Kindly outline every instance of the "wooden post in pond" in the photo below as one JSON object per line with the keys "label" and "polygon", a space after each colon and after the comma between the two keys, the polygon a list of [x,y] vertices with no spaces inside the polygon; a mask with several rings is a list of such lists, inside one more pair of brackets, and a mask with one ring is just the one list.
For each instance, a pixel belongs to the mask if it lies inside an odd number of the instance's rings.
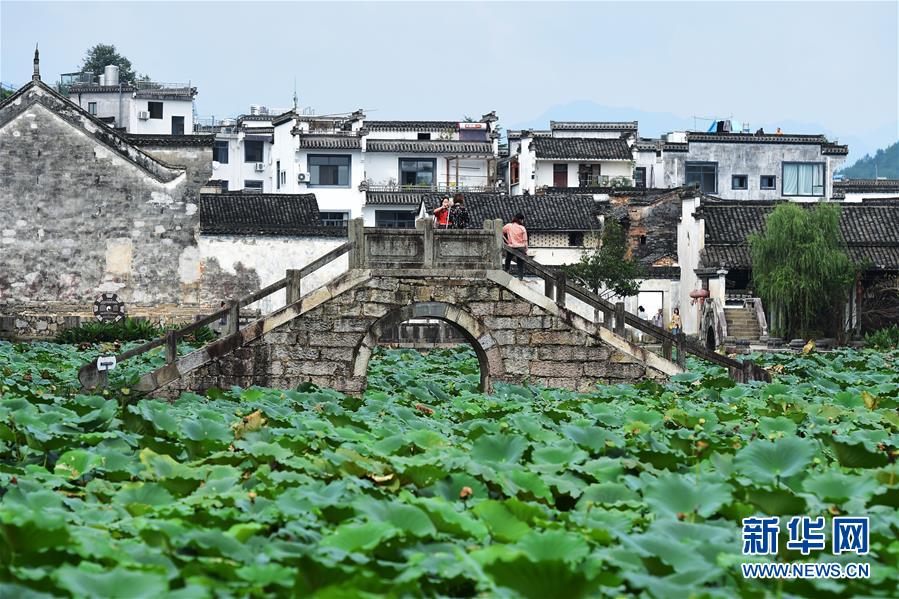
{"label": "wooden post in pond", "polygon": [[686,347],[686,337],[685,333],[681,332],[677,336],[677,355],[676,362],[681,368],[685,368],[687,350]]}

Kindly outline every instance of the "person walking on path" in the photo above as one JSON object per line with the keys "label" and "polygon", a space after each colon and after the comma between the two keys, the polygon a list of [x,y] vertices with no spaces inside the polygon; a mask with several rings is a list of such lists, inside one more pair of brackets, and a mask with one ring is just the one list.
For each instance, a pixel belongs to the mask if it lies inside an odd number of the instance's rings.
{"label": "person walking on path", "polygon": [[663,328],[664,322],[663,311],[660,307],[655,315],[652,319],[652,324],[660,328]]}
{"label": "person walking on path", "polygon": [[[528,245],[528,236],[527,231],[524,225],[524,215],[520,213],[516,214],[511,223],[507,223],[502,229],[503,239],[506,245],[519,251],[526,254]],[[518,278],[523,278],[524,274],[524,261],[520,258],[516,256],[517,274]],[[513,255],[507,251],[505,259],[505,270],[510,273],[511,262]]]}
{"label": "person walking on path", "polygon": [[436,221],[436,227],[439,229],[446,229],[449,225],[449,217],[451,206],[451,202],[450,197],[446,196],[439,207],[434,210]]}
{"label": "person walking on path", "polygon": [[[648,319],[648,314],[641,304],[638,308],[638,312],[637,314],[639,319],[644,320],[644,321]],[[637,331],[636,334],[639,343],[643,341],[643,335],[642,331]]]}
{"label": "person walking on path", "polygon": [[464,229],[468,227],[469,223],[469,215],[467,209],[464,204],[464,197],[461,193],[457,193],[454,197],[453,204],[450,210],[449,217],[450,228],[457,229]]}

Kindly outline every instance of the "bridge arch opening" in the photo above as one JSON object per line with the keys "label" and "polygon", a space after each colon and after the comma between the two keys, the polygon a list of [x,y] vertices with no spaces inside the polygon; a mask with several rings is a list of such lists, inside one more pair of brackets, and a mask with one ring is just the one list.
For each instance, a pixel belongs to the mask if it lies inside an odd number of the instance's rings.
{"label": "bridge arch opening", "polygon": [[715,332],[713,327],[710,324],[707,329],[706,340],[706,348],[711,351],[715,351],[717,347],[716,345]]}
{"label": "bridge arch opening", "polygon": [[412,320],[424,319],[441,321],[450,324],[461,337],[460,343],[466,343],[472,347],[477,357],[480,374],[479,389],[483,392],[489,392],[491,385],[491,375],[501,375],[504,371],[498,346],[490,333],[471,314],[456,306],[442,302],[417,302],[406,306],[393,309],[373,323],[356,349],[353,372],[355,376],[367,377],[369,362],[375,349],[380,343],[382,338],[403,323]]}

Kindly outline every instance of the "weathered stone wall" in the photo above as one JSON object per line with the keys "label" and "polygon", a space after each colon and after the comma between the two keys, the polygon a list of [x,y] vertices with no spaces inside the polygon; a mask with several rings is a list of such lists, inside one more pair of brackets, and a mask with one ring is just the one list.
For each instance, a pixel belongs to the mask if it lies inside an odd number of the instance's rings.
{"label": "weathered stone wall", "polygon": [[[16,314],[18,305],[34,302],[72,302],[88,308],[100,292],[116,292],[121,299],[131,305],[183,304],[196,301],[200,278],[199,257],[195,238],[198,219],[195,198],[211,172],[211,148],[202,146],[175,148],[145,148],[143,155],[76,110],[40,87],[33,87],[0,111],[0,213],[6,215],[0,229],[0,314]],[[157,154],[164,165],[146,158],[146,154]]]}
{"label": "weathered stone wall", "polygon": [[527,381],[548,386],[585,390],[599,383],[615,383],[662,375],[637,360],[574,327],[570,323],[481,276],[472,278],[435,276],[414,278],[374,277],[231,353],[193,371],[156,393],[174,396],[182,390],[201,391],[211,387],[263,385],[278,388],[293,388],[305,381],[355,394],[365,389],[368,357],[380,331],[396,325],[396,319],[429,316],[456,324],[478,352],[484,385],[499,381],[519,383]]}
{"label": "weathered stone wall", "polygon": [[[36,304],[18,304],[9,308],[10,312],[0,312],[0,339],[15,341],[49,339],[65,329],[76,327],[82,324],[97,321],[92,311],[93,306],[92,302],[86,305],[77,303],[51,302]],[[202,306],[161,304],[154,306],[126,306],[127,316],[131,318],[148,320],[161,326],[176,324],[185,325],[194,322],[198,316],[208,314],[219,309],[219,305],[211,306]],[[258,316],[258,311],[247,310],[242,311],[242,318],[253,318]]]}

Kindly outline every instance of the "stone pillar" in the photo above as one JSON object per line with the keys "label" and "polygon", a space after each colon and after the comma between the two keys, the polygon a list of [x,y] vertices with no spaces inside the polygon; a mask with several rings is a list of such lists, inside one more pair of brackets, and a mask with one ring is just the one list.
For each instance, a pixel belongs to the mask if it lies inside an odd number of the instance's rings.
{"label": "stone pillar", "polygon": [[625,307],[623,302],[615,302],[615,313],[614,332],[623,338],[625,334]]}
{"label": "stone pillar", "polygon": [[483,226],[484,230],[493,231],[495,238],[495,242],[491,247],[491,254],[488,260],[494,269],[501,269],[503,265],[502,247],[503,249],[502,228],[503,224],[501,219],[496,219],[492,220],[485,220]]}
{"label": "stone pillar", "polygon": [[227,335],[231,335],[237,333],[239,329],[239,314],[240,304],[238,299],[232,299],[229,303],[229,309]]}
{"label": "stone pillar", "polygon": [[349,220],[348,227],[348,238],[350,242],[354,242],[355,246],[351,249],[348,255],[348,269],[363,269],[366,262],[364,238],[364,220],[360,218]]}
{"label": "stone pillar", "polygon": [[435,244],[434,243],[434,228],[431,219],[425,218],[421,218],[416,221],[416,229],[422,232],[423,236],[423,268],[432,268],[434,265]]}
{"label": "stone pillar", "polygon": [[286,289],[286,304],[289,305],[300,299],[301,295],[301,281],[300,270],[292,269],[288,269],[286,274],[287,274],[288,283]]}
{"label": "stone pillar", "polygon": [[724,305],[726,294],[726,275],[729,271],[726,269],[720,269],[716,271],[717,278],[715,288],[713,291],[710,285],[710,298],[718,298],[722,306]]}

